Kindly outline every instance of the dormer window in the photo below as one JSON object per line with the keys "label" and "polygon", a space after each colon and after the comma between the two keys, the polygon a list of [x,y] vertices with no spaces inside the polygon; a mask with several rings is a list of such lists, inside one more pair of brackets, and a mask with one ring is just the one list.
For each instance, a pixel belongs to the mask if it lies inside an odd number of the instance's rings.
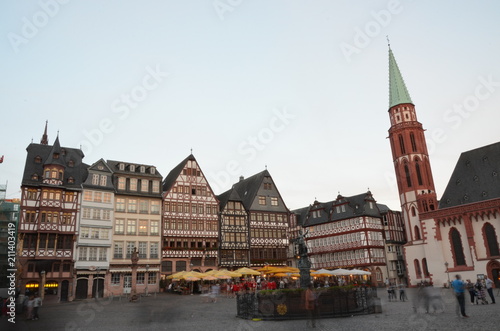
{"label": "dormer window", "polygon": [[131,172],[135,172],[135,165],[131,165],[130,164],[129,169]]}
{"label": "dormer window", "polygon": [[73,160],[69,160],[68,162],[68,166],[70,167],[74,167],[75,163]]}
{"label": "dormer window", "polygon": [[54,153],[53,155],[53,159],[59,159],[59,153]]}
{"label": "dormer window", "polygon": [[42,159],[39,155],[35,157],[35,163],[39,163],[38,164],[42,163]]}
{"label": "dormer window", "polygon": [[145,173],[145,166],[140,166],[140,171],[141,173]]}
{"label": "dormer window", "polygon": [[155,172],[155,167],[150,167],[150,174],[153,174],[154,176]]}
{"label": "dormer window", "polygon": [[120,163],[119,166],[119,170],[124,170],[125,169],[125,165],[122,163]]}
{"label": "dormer window", "polygon": [[73,177],[69,177],[68,179],[68,183],[73,184],[75,181]]}
{"label": "dormer window", "polygon": [[38,176],[35,172],[35,174],[32,174],[31,179],[34,180],[38,180]]}
{"label": "dormer window", "polygon": [[66,155],[66,150],[63,148],[61,148],[61,153],[62,155]]}

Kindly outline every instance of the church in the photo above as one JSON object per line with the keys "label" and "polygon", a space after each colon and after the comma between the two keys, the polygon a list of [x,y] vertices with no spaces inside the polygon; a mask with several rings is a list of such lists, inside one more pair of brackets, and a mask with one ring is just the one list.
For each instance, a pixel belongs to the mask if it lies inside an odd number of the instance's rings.
{"label": "church", "polygon": [[475,280],[479,277],[488,277],[494,281],[496,287],[500,287],[500,257],[498,235],[500,231],[500,180],[498,174],[500,170],[500,142],[468,151],[462,153],[451,176],[444,193],[439,201],[437,199],[423,126],[418,120],[414,104],[411,99],[391,49],[389,48],[389,112],[390,123],[389,136],[402,211],[408,241],[404,248],[404,252],[409,286],[415,286],[423,282],[428,282],[438,286],[447,286],[457,273],[464,279]]}

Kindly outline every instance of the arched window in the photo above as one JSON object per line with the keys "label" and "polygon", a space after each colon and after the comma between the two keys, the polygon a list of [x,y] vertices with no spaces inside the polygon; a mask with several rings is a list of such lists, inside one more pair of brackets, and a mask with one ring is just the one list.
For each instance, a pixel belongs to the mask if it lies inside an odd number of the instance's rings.
{"label": "arched window", "polygon": [[399,135],[398,136],[400,147],[400,149],[402,154],[406,154],[405,149],[403,136],[401,134]]}
{"label": "arched window", "polygon": [[425,278],[429,278],[430,276],[428,269],[427,261],[426,258],[424,258],[422,259],[422,263],[423,273]]}
{"label": "arched window", "polygon": [[411,209],[411,214],[414,218],[416,215],[416,211],[415,207],[412,206]]}
{"label": "arched window", "polygon": [[498,242],[495,229],[494,228],[490,223],[486,223],[483,227],[483,237],[485,240],[485,244],[487,251],[487,253],[488,257],[493,256],[498,256],[500,255]]}
{"label": "arched window", "polygon": [[409,169],[407,164],[405,164],[404,167],[405,175],[407,183],[407,186],[410,187],[412,186],[410,174]]}
{"label": "arched window", "polygon": [[422,275],[419,261],[417,260],[419,259],[415,259],[414,262],[415,271],[416,277],[417,278],[419,279],[422,278]]}
{"label": "arched window", "polygon": [[416,144],[415,139],[413,132],[410,132],[410,138],[412,150],[413,152],[417,152]]}
{"label": "arched window", "polygon": [[456,228],[452,228],[450,231],[450,242],[454,259],[455,261],[456,266],[465,265],[466,265],[465,260],[464,252],[460,234]]}
{"label": "arched window", "polygon": [[419,227],[416,225],[415,224],[414,230],[414,234],[415,240],[421,240],[421,237]]}
{"label": "arched window", "polygon": [[380,268],[377,267],[375,272],[376,274],[376,278],[378,282],[381,282],[383,280],[382,271],[381,272]]}
{"label": "arched window", "polygon": [[418,185],[423,185],[423,184],[420,168],[419,162],[417,161],[415,165],[417,175]]}

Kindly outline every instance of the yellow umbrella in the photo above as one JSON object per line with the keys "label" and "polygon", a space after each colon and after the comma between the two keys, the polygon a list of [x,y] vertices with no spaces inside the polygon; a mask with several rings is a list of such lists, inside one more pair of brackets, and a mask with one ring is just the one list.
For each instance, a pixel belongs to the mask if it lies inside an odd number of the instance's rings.
{"label": "yellow umbrella", "polygon": [[183,279],[187,281],[197,281],[201,279],[199,277],[191,276],[184,276]]}
{"label": "yellow umbrella", "polygon": [[168,279],[179,279],[187,272],[185,271],[180,271],[182,272],[178,272],[173,274],[166,277]]}
{"label": "yellow umbrella", "polygon": [[214,276],[210,275],[203,277],[203,280],[217,280],[218,278]]}
{"label": "yellow umbrella", "polygon": [[286,273],[275,273],[274,276],[279,277],[286,277],[289,275]]}
{"label": "yellow umbrella", "polygon": [[239,273],[243,275],[260,275],[260,272],[256,271],[256,270],[245,267],[244,267],[237,269],[235,272]]}

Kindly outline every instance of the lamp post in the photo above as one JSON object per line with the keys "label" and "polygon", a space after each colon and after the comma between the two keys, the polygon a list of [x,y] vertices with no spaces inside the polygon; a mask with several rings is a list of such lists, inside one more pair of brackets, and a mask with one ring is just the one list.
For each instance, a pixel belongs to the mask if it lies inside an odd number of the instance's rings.
{"label": "lamp post", "polygon": [[148,288],[149,278],[150,276],[148,272],[149,270],[149,264],[147,264],[146,267],[146,272],[147,276],[145,291],[146,296],[148,296]]}
{"label": "lamp post", "polygon": [[99,279],[100,267],[97,267],[96,272],[97,270],[96,277],[97,275],[96,280],[96,299],[100,298],[99,297]]}
{"label": "lamp post", "polygon": [[39,295],[42,301],[44,300],[45,288],[46,274],[45,270],[42,270],[41,273],[41,279],[42,277],[41,284],[40,293]]}
{"label": "lamp post", "polygon": [[450,285],[450,281],[449,272],[448,268],[449,264],[450,263],[446,262],[444,264],[446,268],[446,270],[448,281],[448,286]]}

